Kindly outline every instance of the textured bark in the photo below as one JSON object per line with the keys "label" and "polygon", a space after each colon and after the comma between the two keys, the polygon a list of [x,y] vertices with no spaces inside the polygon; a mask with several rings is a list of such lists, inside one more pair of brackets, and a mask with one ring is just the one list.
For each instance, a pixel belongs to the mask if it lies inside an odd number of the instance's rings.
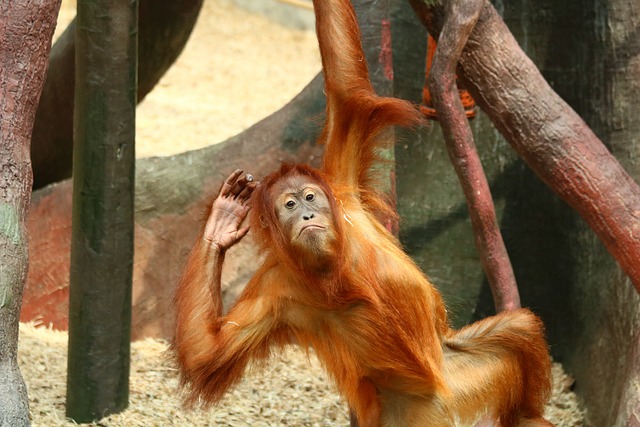
{"label": "textured bark", "polygon": [[[629,276],[640,292],[640,222],[640,188],[573,109],[557,95],[545,80],[530,59],[525,55],[492,5],[486,0],[483,9],[460,60],[459,76],[478,103],[513,147],[542,180],[583,217]],[[438,35],[444,18],[442,6],[428,6],[418,0],[410,0],[418,15],[430,31]]]}
{"label": "textured bark", "polygon": [[[577,244],[583,252],[580,275],[576,278],[580,291],[575,294],[573,305],[577,308],[574,322],[579,326],[580,335],[574,346],[575,352],[567,364],[575,373],[578,389],[589,409],[587,425],[639,426],[640,420],[640,296],[627,286],[628,280],[608,258],[602,249],[583,233]],[[583,4],[577,0],[565,10],[570,13],[576,11],[582,15],[579,24],[577,38],[569,42],[576,51],[571,53],[570,60],[582,59],[576,73],[564,78],[576,78],[574,97],[579,100],[580,113],[635,180],[640,180],[640,118],[637,107],[640,96],[640,3],[623,0],[600,0],[582,13]],[[595,246],[598,250],[585,251]]]}
{"label": "textured bark", "polygon": [[433,101],[443,132],[450,158],[458,176],[466,199],[481,261],[492,291],[496,312],[520,308],[520,299],[514,274],[498,224],[491,192],[476,148],[473,136],[456,84],[456,68],[469,36],[475,26],[482,7],[482,0],[452,0],[447,3],[447,12],[428,80],[430,92],[433,96]]}
{"label": "textured bark", "polygon": [[[485,167],[492,167],[490,182],[498,201],[502,228],[517,276],[524,304],[535,308],[545,321],[553,354],[576,379],[576,390],[588,410],[586,426],[635,425],[640,408],[639,381],[640,297],[630,280],[585,221],[542,186],[534,176],[516,160],[491,128],[475,129]],[[639,3],[622,0],[600,0],[587,4],[578,0],[563,2],[518,0],[513,2],[494,2],[522,47],[533,59],[552,86],[582,117],[635,180],[639,180],[640,120],[636,107],[640,92],[638,77],[640,70]],[[554,165],[548,156],[561,156],[561,150],[571,148],[579,155],[592,141],[580,139],[572,129],[564,140],[561,122],[573,124],[578,130],[583,125],[547,85],[537,85],[541,78],[537,73],[521,74],[533,67],[523,53],[501,38],[506,29],[495,29],[501,36],[494,40],[494,32],[485,32],[466,48],[475,52],[473,62],[479,66],[476,85],[486,97],[495,87],[501,92],[484,101],[512,119],[513,132],[506,134],[513,146],[516,139],[524,137],[521,143],[535,142],[551,171],[561,167],[573,172],[567,161]],[[598,183],[601,203],[605,198],[618,204],[626,200],[610,179],[620,175],[618,164],[609,169],[611,156],[607,153],[595,169],[605,173],[605,189]],[[468,264],[456,265],[453,273],[431,262],[437,249],[430,249],[427,272],[438,274],[448,284]],[[506,71],[513,72],[521,82],[510,92],[502,85],[513,83]],[[432,32],[440,26],[438,15],[431,15]],[[516,57],[504,62],[504,50],[516,52]],[[446,235],[452,227],[445,221],[438,233]],[[463,55],[464,73],[469,73],[471,61]],[[617,214],[633,218],[629,210],[623,207]],[[481,113],[473,125],[482,124],[487,116]],[[549,122],[530,121],[548,114]],[[486,110],[492,121],[498,113]],[[539,126],[536,136],[530,126]],[[587,173],[593,164],[584,163]],[[454,219],[453,211],[445,220]],[[549,130],[558,131],[549,138]],[[480,300],[486,300],[484,290]]]}
{"label": "textured bark", "polygon": [[[72,168],[74,95],[75,69],[75,43],[76,21],[74,20],[54,45],[51,53],[50,68],[37,114],[32,139],[32,158],[34,174],[34,188],[40,188],[48,184],[70,177]],[[202,0],[139,0],[139,44],[138,101],[142,100],[152,89],[181,53],[195,24],[202,5]]]}
{"label": "textured bark", "polygon": [[73,218],[69,307],[69,340],[66,415],[77,422],[89,422],[123,410],[128,406],[130,358],[132,273],[133,267],[133,217],[135,154],[135,128],[137,53],[138,1],[80,0],[78,4],[78,24],[76,38],[75,135],[73,192]]}
{"label": "textured bark", "polygon": [[29,425],[27,392],[17,364],[18,318],[28,266],[28,252],[26,222],[30,200],[32,179],[29,151],[30,138],[37,105],[43,87],[51,41],[61,0],[43,0],[27,2],[3,2],[0,8],[0,267],[0,353],[0,427],[17,427]]}

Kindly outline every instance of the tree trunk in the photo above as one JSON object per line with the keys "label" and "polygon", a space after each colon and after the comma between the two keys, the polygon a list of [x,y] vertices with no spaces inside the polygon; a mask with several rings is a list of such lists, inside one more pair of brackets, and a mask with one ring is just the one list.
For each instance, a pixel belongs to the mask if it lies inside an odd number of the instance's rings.
{"label": "tree trunk", "polygon": [[[74,20],[54,45],[51,54],[49,71],[38,110],[32,138],[32,147],[31,151],[34,175],[34,189],[71,177],[72,165],[74,96],[73,92],[75,77],[75,45],[76,21]],[[138,82],[138,103],[146,96],[178,57],[185,45],[195,24],[202,5],[203,0],[141,0],[139,6],[139,59]]]}
{"label": "tree trunk", "polygon": [[[525,55],[492,5],[487,0],[460,60],[460,77],[474,98],[513,147],[542,180],[583,217],[623,268],[640,293],[640,229],[637,219],[640,214],[640,188],[573,109],[553,91],[530,59]],[[443,12],[441,6],[429,7],[419,0],[411,0],[418,14],[431,33],[440,34]]]}
{"label": "tree trunk", "polygon": [[29,418],[27,392],[17,364],[18,320],[28,265],[28,253],[26,223],[31,194],[32,177],[29,150],[31,132],[38,102],[43,86],[50,46],[61,0],[42,0],[40,1],[3,3],[1,7],[0,26],[0,231],[0,336],[0,426],[5,427],[29,426]]}

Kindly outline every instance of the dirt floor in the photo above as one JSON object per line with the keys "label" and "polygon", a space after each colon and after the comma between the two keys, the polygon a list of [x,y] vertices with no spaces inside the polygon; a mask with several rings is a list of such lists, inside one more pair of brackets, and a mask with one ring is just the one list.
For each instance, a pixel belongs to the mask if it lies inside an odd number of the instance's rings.
{"label": "dirt floor", "polygon": [[[236,7],[228,0],[207,0],[192,37],[178,61],[137,110],[137,157],[169,155],[219,142],[240,132],[285,104],[307,84],[320,69],[320,61],[314,32],[288,29]],[[125,412],[105,418],[92,426],[257,426],[348,426],[347,410],[313,355],[308,356],[293,348],[276,357],[264,372],[255,372],[229,393],[221,404],[210,410],[186,411],[180,406],[176,375],[167,357],[167,343],[157,340],[146,340],[133,343],[130,406]],[[29,391],[33,427],[53,427],[74,425],[64,418],[67,334],[25,324],[20,326],[19,361]],[[582,426],[582,414],[569,388],[572,382],[562,371],[560,365],[554,365],[554,396],[547,409],[549,419],[561,427]],[[75,16],[75,1],[64,0],[60,17],[59,31]]]}

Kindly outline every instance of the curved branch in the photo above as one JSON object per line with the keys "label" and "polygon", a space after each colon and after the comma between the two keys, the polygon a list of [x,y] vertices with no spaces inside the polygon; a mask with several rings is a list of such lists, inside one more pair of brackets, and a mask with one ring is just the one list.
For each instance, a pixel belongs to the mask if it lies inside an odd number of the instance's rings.
{"label": "curved branch", "polygon": [[466,199],[478,249],[484,270],[492,290],[496,312],[520,308],[520,299],[514,273],[501,235],[489,186],[475,146],[473,136],[456,85],[456,67],[467,40],[478,20],[483,4],[482,0],[453,0],[448,3],[445,20],[431,68],[428,84],[442,129],[450,158],[458,176]]}
{"label": "curved branch", "polygon": [[[483,0],[482,12],[461,55],[458,75],[479,105],[486,113],[505,138],[538,176],[565,201],[582,216],[618,262],[640,292],[640,188],[582,119],[547,83],[535,65],[524,53],[494,8],[487,0]],[[409,0],[417,14],[431,34],[439,34],[442,29],[444,11],[441,5],[427,4],[419,0]]]}
{"label": "curved branch", "polygon": [[[71,176],[72,165],[75,68],[75,45],[76,23],[75,18],[52,48],[49,63],[49,69],[39,105],[33,130],[31,149],[35,189]],[[181,53],[197,20],[203,0],[141,0],[139,4],[139,37],[138,101],[142,100],[152,89]]]}

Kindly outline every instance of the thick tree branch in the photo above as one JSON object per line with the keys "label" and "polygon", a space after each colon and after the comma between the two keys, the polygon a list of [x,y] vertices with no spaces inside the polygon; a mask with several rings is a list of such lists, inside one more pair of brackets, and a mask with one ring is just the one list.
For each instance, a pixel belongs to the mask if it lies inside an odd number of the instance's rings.
{"label": "thick tree branch", "polygon": [[[487,0],[483,0],[482,12],[461,56],[458,76],[501,133],[537,175],[584,218],[631,279],[639,293],[640,291],[640,188],[573,109],[555,93],[520,47],[494,8]],[[409,0],[418,15],[431,34],[439,34],[443,25],[444,10],[442,5],[427,4],[419,0]]]}

